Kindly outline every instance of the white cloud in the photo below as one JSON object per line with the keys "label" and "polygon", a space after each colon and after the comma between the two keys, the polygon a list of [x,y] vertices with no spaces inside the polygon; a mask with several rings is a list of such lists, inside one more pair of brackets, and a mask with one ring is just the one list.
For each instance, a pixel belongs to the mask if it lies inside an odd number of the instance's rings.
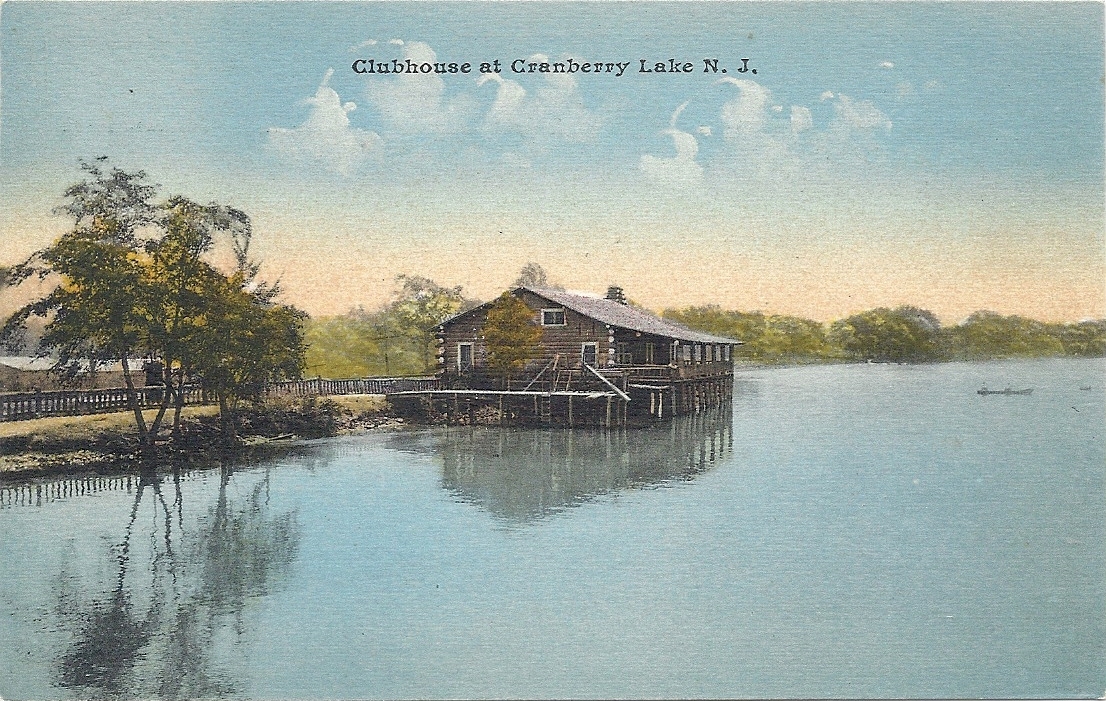
{"label": "white cloud", "polygon": [[864,131],[884,130],[890,131],[892,127],[891,120],[870,101],[855,101],[844,95],[839,95],[837,101],[834,106],[837,119],[844,124],[853,129]]}
{"label": "white cloud", "polygon": [[[546,145],[554,141],[564,141],[572,143],[591,143],[595,141],[605,121],[603,117],[585,106],[573,75],[546,73],[537,88],[529,91],[519,83],[496,74],[487,74],[478,79],[478,86],[490,82],[496,83],[496,97],[484,120],[484,126],[487,130],[519,133],[535,144]],[[529,62],[548,63],[550,58],[540,54],[530,57]]]}
{"label": "white cloud", "polygon": [[350,47],[349,51],[352,53],[364,48],[372,47],[378,44],[377,40],[370,39],[364,41],[359,44]]}
{"label": "white cloud", "polygon": [[791,106],[790,120],[792,133],[797,134],[812,128],[813,124],[812,114],[809,108],[801,106]]}
{"label": "white cloud", "polygon": [[895,64],[893,62],[889,61],[884,61],[879,64],[881,68],[889,69],[893,69]]}
{"label": "white cloud", "polygon": [[730,84],[739,88],[740,92],[738,97],[725,103],[722,107],[721,116],[724,131],[723,136],[729,140],[760,131],[765,121],[765,110],[769,96],[767,89],[753,81],[726,77],[720,80],[717,84]]}
{"label": "white cloud", "polygon": [[696,185],[702,181],[703,171],[702,166],[695,161],[698,151],[698,142],[694,135],[677,129],[676,122],[689,103],[685,101],[675,110],[670,119],[670,126],[663,133],[671,137],[676,153],[674,157],[668,158],[658,157],[648,154],[641,156],[639,166],[647,179],[655,183],[665,185],[681,185],[685,186]]}
{"label": "white cloud", "polygon": [[701,135],[709,137],[712,136],[712,128],[706,125],[702,125],[697,128],[696,132]]}
{"label": "white cloud", "polygon": [[675,128],[677,123],[680,116],[687,107],[691,101],[686,101],[681,103],[673,113],[670,118],[669,123],[669,128]]}
{"label": "white cloud", "polygon": [[702,166],[695,161],[698,151],[698,142],[692,134],[675,129],[667,129],[663,133],[671,137],[677,154],[671,158],[656,157],[648,154],[641,156],[639,167],[649,180],[659,184],[694,185],[702,181],[703,173]]}
{"label": "white cloud", "polygon": [[[445,82],[439,75],[431,73],[401,73],[392,78],[383,78],[374,75],[368,78],[366,95],[389,129],[404,134],[431,133],[446,133],[458,130],[470,120],[474,107],[473,101],[465,95],[448,100],[445,95]],[[437,57],[434,51],[424,42],[404,42],[399,39],[392,39],[389,44],[402,47],[402,60],[410,60],[413,64],[434,63]]]}
{"label": "white cloud", "polygon": [[827,100],[832,99],[835,97],[833,92],[827,90],[820,94],[819,99],[820,102],[823,102]]}
{"label": "white cloud", "polygon": [[334,69],[329,69],[319,86],[315,95],[302,101],[311,108],[305,121],[293,129],[273,127],[268,130],[269,145],[280,154],[293,160],[304,161],[323,166],[327,170],[348,176],[371,155],[381,142],[380,136],[373,132],[351,127],[348,114],[357,108],[353,102],[342,103],[337,92],[328,85]]}

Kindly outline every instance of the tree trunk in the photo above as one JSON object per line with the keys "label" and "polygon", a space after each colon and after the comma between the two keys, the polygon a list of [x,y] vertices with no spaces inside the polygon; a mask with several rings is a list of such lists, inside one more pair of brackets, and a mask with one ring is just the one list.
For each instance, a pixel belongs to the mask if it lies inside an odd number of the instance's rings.
{"label": "tree trunk", "polygon": [[171,433],[174,440],[179,439],[180,435],[180,429],[181,415],[184,404],[183,386],[184,382],[184,376],[182,372],[179,386],[174,391],[174,408],[173,425]]}
{"label": "tree trunk", "polygon": [[224,446],[228,448],[234,445],[237,438],[234,423],[233,413],[228,404],[227,397],[224,392],[219,392],[218,396],[220,411],[219,417],[220,421],[221,439]]}
{"label": "tree trunk", "polygon": [[172,373],[168,363],[163,363],[162,379],[163,383],[163,387],[161,400],[158,412],[149,431],[151,443],[155,443],[165,414],[167,410],[174,391],[172,377]]}
{"label": "tree trunk", "polygon": [[128,401],[135,416],[138,435],[140,445],[146,446],[148,442],[148,432],[142,409],[133,380],[126,355],[122,355],[121,364],[127,392]]}

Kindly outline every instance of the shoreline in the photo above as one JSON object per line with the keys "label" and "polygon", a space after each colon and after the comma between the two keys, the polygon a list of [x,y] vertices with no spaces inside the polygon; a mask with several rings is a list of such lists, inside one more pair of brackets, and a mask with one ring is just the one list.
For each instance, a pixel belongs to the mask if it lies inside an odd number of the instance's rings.
{"label": "shoreline", "polygon": [[[11,484],[52,477],[136,474],[146,470],[204,469],[229,462],[240,463],[293,450],[306,440],[398,428],[405,425],[404,419],[391,415],[383,395],[338,395],[329,397],[282,400],[239,410],[236,443],[230,447],[219,447],[218,409],[214,406],[186,407],[182,413],[181,434],[176,441],[160,444],[154,456],[142,457],[136,439],[133,414],[128,411],[100,414],[46,418],[0,423],[0,484]],[[147,420],[155,413],[149,410]]]}
{"label": "shoreline", "polygon": [[[238,441],[230,448],[219,448],[218,409],[213,405],[185,407],[182,413],[181,435],[176,441],[163,443],[152,458],[139,455],[133,414],[129,411],[0,422],[0,486],[53,477],[136,474],[146,470],[203,469],[228,463],[244,463],[294,450],[306,440],[397,429],[411,424],[410,418],[396,413],[382,394],[366,394],[272,399],[258,406],[244,406],[238,413]],[[765,363],[740,361],[734,365],[735,377],[744,372],[830,365],[865,365],[856,361],[822,361],[814,362]],[[1002,358],[951,362],[979,363],[1055,359],[1051,358]],[[946,362],[907,363],[913,365],[942,365]],[[147,419],[151,420],[156,410],[146,410]]]}

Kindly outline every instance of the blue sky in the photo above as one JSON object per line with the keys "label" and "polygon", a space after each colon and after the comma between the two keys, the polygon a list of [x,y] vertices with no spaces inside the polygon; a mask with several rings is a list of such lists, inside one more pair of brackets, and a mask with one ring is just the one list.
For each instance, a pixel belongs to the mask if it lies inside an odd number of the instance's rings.
{"label": "blue sky", "polygon": [[[290,300],[317,314],[384,301],[396,273],[419,272],[490,297],[528,260],[536,260],[570,288],[601,289],[615,281],[651,308],[696,303],[834,318],[875,305],[920,304],[953,321],[978,308],[1065,320],[1106,314],[1103,227],[1103,5],[1094,3],[636,3],[8,3],[0,10],[0,263],[13,262],[57,234],[65,223],[48,215],[81,159],[105,155],[124,168],[144,169],[169,192],[236,204],[253,215],[267,275],[283,279]],[[500,58],[505,72],[494,76],[361,76],[350,70],[353,59],[474,62]],[[625,75],[513,75],[510,60],[630,61]],[[693,61],[689,75],[638,74],[641,59]],[[701,72],[703,57],[730,69],[726,75]],[[758,73],[733,73],[744,57]]]}

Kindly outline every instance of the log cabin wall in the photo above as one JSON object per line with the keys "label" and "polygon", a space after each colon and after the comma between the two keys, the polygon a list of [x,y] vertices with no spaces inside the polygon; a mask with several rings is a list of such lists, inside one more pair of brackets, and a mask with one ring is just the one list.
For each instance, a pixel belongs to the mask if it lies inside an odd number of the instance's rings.
{"label": "log cabin wall", "polygon": [[[559,366],[563,368],[581,368],[584,343],[596,343],[596,367],[604,367],[613,362],[614,336],[606,324],[552,302],[526,290],[521,290],[516,295],[532,310],[534,323],[542,328],[542,337],[537,349],[537,355],[528,363],[524,372],[536,372],[546,365],[557,353],[561,356]],[[439,343],[439,370],[449,375],[459,374],[458,360],[461,344],[472,344],[474,369],[479,370],[487,367],[487,350],[483,338],[483,328],[487,319],[488,306],[485,305],[443,324],[438,333]],[[564,324],[541,324],[545,310],[553,312],[563,312]]]}
{"label": "log cabin wall", "polygon": [[[656,329],[644,331],[604,322],[556,301],[532,290],[521,288],[512,292],[531,310],[533,322],[541,328],[542,334],[535,356],[520,374],[533,376],[549,364],[555,355],[560,355],[559,370],[578,369],[582,366],[584,344],[595,344],[595,368],[615,371],[625,368],[635,377],[664,378],[677,381],[732,375],[732,344],[723,339],[674,328],[674,335],[659,333]],[[487,349],[482,336],[490,303],[448,321],[438,328],[439,346],[439,371],[448,377],[466,376],[461,386],[480,387],[497,385],[487,372]],[[459,356],[462,345],[466,346],[466,358],[471,357],[472,369],[460,373]],[[654,324],[647,319],[638,322],[645,328]],[[703,338],[699,341],[679,340],[689,336]],[[595,300],[580,301],[586,306]]]}

